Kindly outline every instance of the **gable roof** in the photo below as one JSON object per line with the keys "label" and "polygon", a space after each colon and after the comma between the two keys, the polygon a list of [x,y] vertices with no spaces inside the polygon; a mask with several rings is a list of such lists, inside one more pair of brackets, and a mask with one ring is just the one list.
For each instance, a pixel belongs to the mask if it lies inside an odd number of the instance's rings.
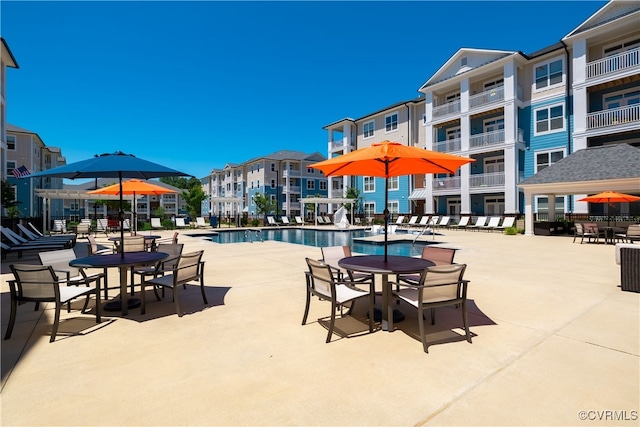
{"label": "gable roof", "polygon": [[640,148],[622,143],[618,144],[594,147],[579,150],[537,173],[518,185],[523,188],[544,187],[563,187],[570,188],[591,186],[593,189],[595,183],[605,181],[609,183],[615,182],[627,187],[629,191],[640,191]]}
{"label": "gable roof", "polygon": [[287,160],[304,161],[318,161],[327,159],[324,156],[317,152],[310,154],[299,151],[287,150],[282,150],[263,156],[255,157],[245,162],[244,164],[255,162],[261,160],[271,160],[282,161]]}
{"label": "gable roof", "polygon": [[596,28],[623,17],[640,11],[640,2],[634,1],[610,1],[601,8],[590,17],[563,38],[563,40],[592,29]]}

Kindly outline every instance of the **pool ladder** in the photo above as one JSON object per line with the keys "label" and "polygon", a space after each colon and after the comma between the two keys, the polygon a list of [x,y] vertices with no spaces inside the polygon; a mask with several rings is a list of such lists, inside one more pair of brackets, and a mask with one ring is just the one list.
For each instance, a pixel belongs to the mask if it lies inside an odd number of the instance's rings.
{"label": "pool ladder", "polygon": [[431,228],[431,224],[428,223],[416,236],[413,241],[411,247],[411,254],[415,253],[414,252],[414,246],[419,237],[423,235],[428,231],[430,231],[433,238],[435,241],[435,233],[433,229]]}
{"label": "pool ladder", "polygon": [[262,235],[261,233],[261,229],[247,229],[249,230],[245,230],[245,240],[249,241],[252,244],[255,236],[255,240],[259,239],[262,243],[263,241]]}

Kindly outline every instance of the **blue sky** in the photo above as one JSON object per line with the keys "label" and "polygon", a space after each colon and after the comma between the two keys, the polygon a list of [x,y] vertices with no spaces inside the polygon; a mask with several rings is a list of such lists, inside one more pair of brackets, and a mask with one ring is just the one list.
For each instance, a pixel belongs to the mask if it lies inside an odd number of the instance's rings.
{"label": "blue sky", "polygon": [[327,153],[327,133],[322,127],[345,117],[357,118],[395,103],[416,97],[418,88],[461,47],[532,52],[554,44],[604,5],[603,1],[536,2],[434,1],[408,2],[155,2],[1,1],[0,30],[21,68],[7,70],[7,122],[38,133],[47,145],[60,147],[68,163],[119,150],[201,177],[228,163],[238,163],[283,149]]}

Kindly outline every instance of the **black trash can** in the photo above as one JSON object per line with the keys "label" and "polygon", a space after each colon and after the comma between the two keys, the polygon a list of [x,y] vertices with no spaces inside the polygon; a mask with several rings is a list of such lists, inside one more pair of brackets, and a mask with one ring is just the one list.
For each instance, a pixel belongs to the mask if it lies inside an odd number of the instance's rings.
{"label": "black trash can", "polygon": [[213,214],[210,218],[210,225],[212,228],[216,228],[217,226],[217,217],[214,215]]}

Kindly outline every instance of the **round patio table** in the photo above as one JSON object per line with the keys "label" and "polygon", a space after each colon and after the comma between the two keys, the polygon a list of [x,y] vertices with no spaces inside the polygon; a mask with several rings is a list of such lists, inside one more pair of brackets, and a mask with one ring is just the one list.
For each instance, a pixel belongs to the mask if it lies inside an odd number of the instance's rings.
{"label": "round patio table", "polygon": [[123,316],[128,314],[128,308],[138,307],[141,301],[137,298],[127,298],[127,274],[130,267],[155,263],[169,256],[163,252],[130,252],[102,255],[93,255],[75,259],[68,264],[71,266],[89,268],[99,268],[118,267],[120,275],[120,300],[116,299],[109,302],[104,305],[105,311],[116,311],[121,310]]}
{"label": "round patio table", "polygon": [[384,255],[369,255],[367,256],[355,256],[343,258],[338,261],[338,265],[345,269],[360,272],[379,274],[382,276],[382,294],[383,298],[382,307],[382,329],[391,332],[393,331],[393,326],[394,316],[391,301],[391,287],[389,286],[388,279],[389,274],[410,274],[419,273],[427,268],[436,265],[431,261],[420,258],[388,255],[386,262]]}

